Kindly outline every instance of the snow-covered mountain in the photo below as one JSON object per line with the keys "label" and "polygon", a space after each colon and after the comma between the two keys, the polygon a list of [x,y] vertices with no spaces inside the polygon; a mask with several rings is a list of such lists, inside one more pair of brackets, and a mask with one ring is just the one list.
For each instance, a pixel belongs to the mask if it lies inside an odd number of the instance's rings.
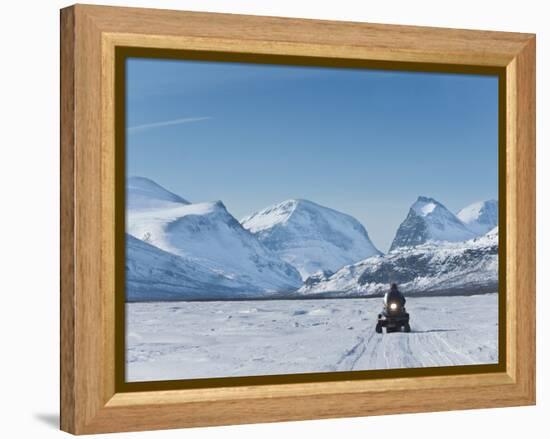
{"label": "snow-covered mountain", "polygon": [[[221,201],[214,202],[189,204],[181,197],[159,189],[154,184],[151,191],[140,190],[140,203],[128,206],[126,216],[126,229],[127,233],[140,240],[165,252],[182,258],[209,272],[213,272],[230,279],[246,293],[252,292],[261,293],[293,291],[301,285],[301,277],[294,267],[280,259],[276,254],[264,246],[255,236],[245,229],[241,225],[226,209]],[[138,250],[127,257],[131,259]]]}
{"label": "snow-covered mountain", "polygon": [[164,208],[176,205],[185,204],[189,204],[189,202],[181,197],[167,190],[150,179],[143,177],[134,176],[127,179],[126,184],[126,208],[132,210],[139,210],[160,208]]}
{"label": "snow-covered mountain", "polygon": [[331,275],[318,274],[309,278],[298,292],[307,295],[327,295],[340,296],[376,294],[385,292],[391,282],[396,282],[405,294],[420,292],[457,292],[496,291],[498,286],[498,226],[485,235],[463,242],[429,242],[413,247],[408,247],[380,256],[375,256],[345,267]]}
{"label": "snow-covered mountain", "polygon": [[474,203],[464,208],[457,213],[457,216],[470,230],[479,235],[485,234],[498,225],[498,200],[488,200]]}
{"label": "snow-covered mountain", "polygon": [[[400,225],[389,253],[383,256],[373,245],[365,228],[353,217],[306,200],[291,200],[269,207],[238,222],[227,210],[222,201],[193,204],[145,177],[132,177],[127,180],[126,250],[127,300],[172,300],[277,297],[300,294],[340,295],[373,294],[383,291],[389,282],[397,282],[405,292],[463,290],[473,291],[485,288],[495,288],[498,282],[498,213],[498,203],[494,201],[478,203],[461,210],[458,218],[433,198],[421,197],[413,204],[405,221]],[[474,237],[490,229],[486,236]]]}
{"label": "snow-covered mountain", "polygon": [[399,248],[415,246],[432,241],[459,242],[474,238],[477,234],[470,230],[460,219],[447,209],[444,205],[432,198],[419,196],[417,200],[411,207],[406,218],[399,227],[390,248],[390,252]]}
{"label": "snow-covered mountain", "polygon": [[321,206],[308,200],[292,199],[266,208],[241,220],[243,227],[256,235],[262,243],[299,271],[303,279],[318,271],[335,271],[343,266],[380,253],[372,243],[366,230],[357,220],[348,215],[326,207]]}
{"label": "snow-covered mountain", "polygon": [[164,251],[126,233],[126,300],[130,302],[135,301],[150,301],[200,299],[217,299],[241,297],[245,297],[249,294],[255,296],[258,292],[250,290],[250,285],[240,283],[234,279],[204,267],[192,259],[178,256]]}

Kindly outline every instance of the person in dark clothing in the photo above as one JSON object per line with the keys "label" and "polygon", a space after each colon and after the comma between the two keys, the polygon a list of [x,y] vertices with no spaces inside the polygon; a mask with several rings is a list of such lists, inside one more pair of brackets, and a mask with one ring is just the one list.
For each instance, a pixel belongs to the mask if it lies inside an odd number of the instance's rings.
{"label": "person in dark clothing", "polygon": [[392,283],[390,287],[390,289],[385,295],[384,299],[384,303],[386,306],[391,302],[399,302],[401,305],[401,307],[404,307],[406,300],[404,296],[399,290],[396,283]]}
{"label": "person in dark clothing", "polygon": [[378,321],[375,330],[378,334],[382,334],[384,326],[386,329],[386,333],[397,332],[402,330],[407,333],[411,331],[409,320],[409,315],[405,308],[406,300],[404,296],[399,290],[396,283],[392,283],[389,290],[384,297],[384,309],[378,316]]}

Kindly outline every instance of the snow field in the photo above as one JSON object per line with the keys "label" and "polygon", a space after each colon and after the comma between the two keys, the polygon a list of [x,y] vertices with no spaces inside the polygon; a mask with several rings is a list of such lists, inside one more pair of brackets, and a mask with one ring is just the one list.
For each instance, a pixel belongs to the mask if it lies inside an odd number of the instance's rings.
{"label": "snow field", "polygon": [[250,301],[128,303],[127,308],[127,381],[143,381],[342,371],[483,364],[498,363],[498,294],[472,296],[408,298],[407,309],[411,316],[412,333],[375,334],[374,328],[382,303],[381,298],[357,299]]}

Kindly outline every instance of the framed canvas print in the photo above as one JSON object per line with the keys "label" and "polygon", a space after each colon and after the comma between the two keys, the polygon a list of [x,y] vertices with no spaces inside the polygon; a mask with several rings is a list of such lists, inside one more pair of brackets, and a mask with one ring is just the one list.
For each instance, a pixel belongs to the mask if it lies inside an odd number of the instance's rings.
{"label": "framed canvas print", "polygon": [[535,394],[535,37],[529,34],[444,29],[78,5],[61,10],[61,269],[61,428],[74,434],[534,404]]}

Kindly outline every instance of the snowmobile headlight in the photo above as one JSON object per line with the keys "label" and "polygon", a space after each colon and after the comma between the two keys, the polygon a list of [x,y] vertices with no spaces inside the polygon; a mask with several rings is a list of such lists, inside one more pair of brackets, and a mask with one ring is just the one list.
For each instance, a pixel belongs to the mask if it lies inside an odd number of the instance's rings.
{"label": "snowmobile headlight", "polygon": [[397,305],[396,303],[391,303],[390,305],[390,309],[392,310],[396,310],[398,306]]}

